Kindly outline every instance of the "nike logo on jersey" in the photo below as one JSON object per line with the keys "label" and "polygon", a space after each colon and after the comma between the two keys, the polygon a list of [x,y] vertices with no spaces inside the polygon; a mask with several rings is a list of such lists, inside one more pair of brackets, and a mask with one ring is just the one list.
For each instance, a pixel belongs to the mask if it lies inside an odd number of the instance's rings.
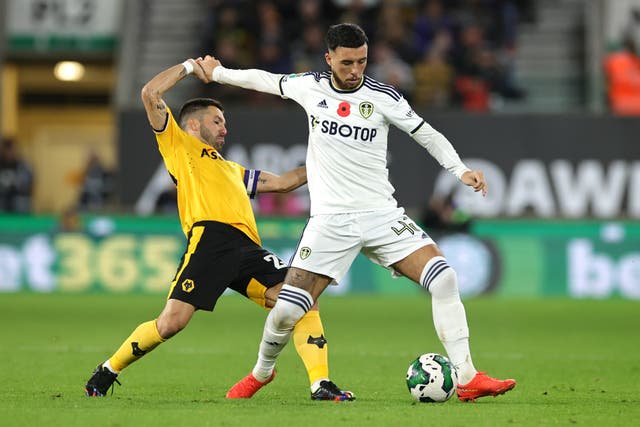
{"label": "nike logo on jersey", "polygon": [[322,101],[317,104],[317,107],[324,108],[328,108],[328,106],[326,102],[327,101],[323,99]]}

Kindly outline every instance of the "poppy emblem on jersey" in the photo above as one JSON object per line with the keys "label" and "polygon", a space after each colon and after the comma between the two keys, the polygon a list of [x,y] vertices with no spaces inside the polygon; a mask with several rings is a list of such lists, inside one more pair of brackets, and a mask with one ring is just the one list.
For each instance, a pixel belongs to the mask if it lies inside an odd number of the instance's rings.
{"label": "poppy emblem on jersey", "polygon": [[194,281],[190,279],[186,279],[182,282],[181,286],[183,291],[189,293],[194,290],[195,286]]}
{"label": "poppy emblem on jersey", "polygon": [[350,115],[350,104],[344,101],[339,104],[337,112],[339,116],[344,117],[346,117]]}
{"label": "poppy emblem on jersey", "polygon": [[303,260],[308,258],[309,257],[311,253],[311,249],[307,247],[304,247],[300,249],[300,256]]}
{"label": "poppy emblem on jersey", "polygon": [[360,113],[363,118],[367,119],[373,114],[374,108],[373,104],[370,102],[363,102],[359,104],[359,111]]}

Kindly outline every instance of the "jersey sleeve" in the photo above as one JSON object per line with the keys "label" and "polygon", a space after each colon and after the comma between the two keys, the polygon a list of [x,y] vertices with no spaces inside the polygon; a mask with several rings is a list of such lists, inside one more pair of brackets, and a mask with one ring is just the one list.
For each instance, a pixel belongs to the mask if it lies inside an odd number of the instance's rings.
{"label": "jersey sleeve", "polygon": [[158,145],[159,151],[162,156],[168,171],[173,176],[175,176],[174,165],[176,142],[180,133],[184,132],[178,125],[173,116],[171,111],[167,106],[167,116],[164,128],[159,130],[153,128]]}
{"label": "jersey sleeve", "polygon": [[281,80],[285,75],[271,73],[263,70],[253,69],[231,69],[221,66],[219,66],[214,69],[212,76],[214,81],[223,84],[231,85],[266,93],[283,96],[280,85]]}
{"label": "jersey sleeve", "polygon": [[282,98],[291,99],[302,105],[303,96],[308,92],[309,79],[319,80],[319,73],[311,72],[292,74],[276,74],[257,69],[231,69],[219,66],[214,69],[212,76],[214,81],[223,84],[227,84],[257,91],[281,96]]}
{"label": "jersey sleeve", "polygon": [[417,131],[425,122],[411,107],[404,97],[400,97],[396,102],[390,97],[383,111],[385,116],[390,123],[411,136],[413,136]]}
{"label": "jersey sleeve", "polygon": [[251,169],[247,169],[237,163],[230,161],[228,161],[238,172],[241,176],[243,180],[245,187],[247,191],[247,195],[252,199],[254,199],[257,193],[257,189],[258,179],[261,173],[260,170]]}
{"label": "jersey sleeve", "polygon": [[419,144],[424,147],[435,160],[444,168],[453,174],[459,179],[465,172],[470,170],[462,161],[455,149],[447,138],[441,133],[431,126],[415,112],[404,98],[399,98],[395,107],[390,105],[385,108],[385,114],[388,120],[397,127],[407,133]]}
{"label": "jersey sleeve", "polygon": [[291,99],[302,105],[303,101],[303,96],[309,92],[309,85],[311,84],[311,80],[315,80],[318,76],[318,73],[311,72],[285,75],[283,75],[279,83],[282,98]]}

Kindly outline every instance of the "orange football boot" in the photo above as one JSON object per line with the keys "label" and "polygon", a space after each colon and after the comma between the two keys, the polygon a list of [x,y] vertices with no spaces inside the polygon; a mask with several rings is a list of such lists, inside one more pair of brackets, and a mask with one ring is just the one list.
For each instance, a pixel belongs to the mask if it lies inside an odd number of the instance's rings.
{"label": "orange football boot", "polygon": [[245,377],[234,385],[227,393],[225,397],[232,399],[246,398],[250,398],[258,391],[264,386],[271,382],[275,376],[275,369],[272,374],[266,381],[262,382],[259,381],[250,373]]}
{"label": "orange football boot", "polygon": [[483,372],[478,372],[470,382],[466,384],[458,384],[456,390],[457,394],[460,401],[468,401],[473,402],[475,399],[486,396],[495,396],[503,394],[515,387],[516,381],[512,379],[501,380],[490,377]]}

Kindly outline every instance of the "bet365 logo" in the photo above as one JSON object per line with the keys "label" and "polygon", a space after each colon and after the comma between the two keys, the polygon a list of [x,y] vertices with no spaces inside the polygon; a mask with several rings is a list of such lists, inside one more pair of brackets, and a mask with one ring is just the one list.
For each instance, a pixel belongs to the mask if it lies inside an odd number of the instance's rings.
{"label": "bet365 logo", "polygon": [[607,297],[618,292],[623,296],[636,299],[640,297],[640,253],[631,246],[624,248],[611,249],[608,254],[603,248],[608,246],[604,244],[599,253],[592,240],[579,238],[571,240],[567,246],[567,265],[568,269],[569,293],[577,297],[591,297],[600,298]]}

